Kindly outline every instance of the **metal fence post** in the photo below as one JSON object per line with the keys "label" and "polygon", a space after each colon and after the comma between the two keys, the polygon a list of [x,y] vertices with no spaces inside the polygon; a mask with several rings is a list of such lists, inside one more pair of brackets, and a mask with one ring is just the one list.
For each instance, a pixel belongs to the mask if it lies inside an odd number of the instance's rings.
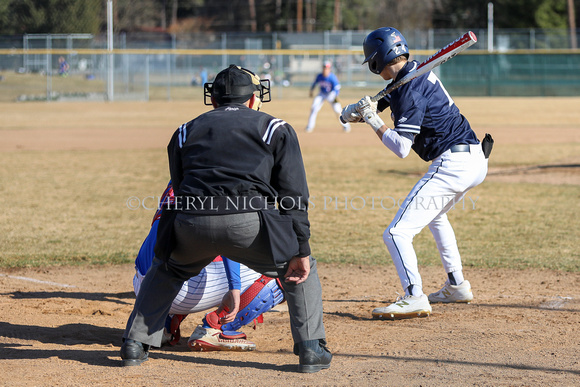
{"label": "metal fence post", "polygon": [[46,82],[47,82],[46,87],[46,101],[50,101],[51,96],[52,92],[52,58],[51,51],[52,47],[51,40],[51,36],[47,34],[46,41]]}
{"label": "metal fence post", "polygon": [[150,97],[150,80],[149,61],[149,56],[147,53],[145,56],[146,60],[145,61],[145,75],[144,73],[145,80],[145,84],[146,100],[149,101]]}
{"label": "metal fence post", "polygon": [[109,53],[108,56],[108,70],[107,95],[109,101],[114,101],[114,67],[113,44],[113,5],[112,0],[107,0],[107,48]]}
{"label": "metal fence post", "polygon": [[[225,50],[227,49],[227,35],[226,33],[222,33],[222,37],[221,46],[222,50]],[[227,58],[227,54],[224,52],[222,55],[222,65],[221,67],[222,69],[227,67],[228,66],[227,62],[228,62]]]}
{"label": "metal fence post", "polygon": [[172,56],[169,52],[166,56],[167,60],[166,61],[167,89],[167,101],[171,100],[171,56]]}

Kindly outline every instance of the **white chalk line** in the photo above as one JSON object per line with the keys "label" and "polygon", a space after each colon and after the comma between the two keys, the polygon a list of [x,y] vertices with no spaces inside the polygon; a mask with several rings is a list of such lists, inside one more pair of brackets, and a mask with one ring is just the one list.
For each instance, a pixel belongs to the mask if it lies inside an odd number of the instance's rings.
{"label": "white chalk line", "polygon": [[14,279],[26,281],[43,284],[68,288],[76,288],[77,286],[65,284],[55,283],[57,282],[45,281],[32,278],[18,276],[14,276],[3,274],[0,273],[0,277],[4,277]]}

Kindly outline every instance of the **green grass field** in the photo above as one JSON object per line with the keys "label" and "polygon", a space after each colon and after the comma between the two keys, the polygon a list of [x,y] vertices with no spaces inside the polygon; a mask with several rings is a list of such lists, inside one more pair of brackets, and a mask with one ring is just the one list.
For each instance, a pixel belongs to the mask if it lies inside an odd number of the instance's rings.
{"label": "green grass field", "polygon": [[[127,131],[154,123],[160,139],[167,139],[185,117],[192,118],[204,108],[198,100],[193,102],[155,103],[54,103],[0,104],[0,133],[6,140],[0,151],[0,246],[0,267],[125,263],[132,261],[149,229],[155,197],[161,194],[169,178],[165,151],[166,141],[154,142],[143,139],[118,143],[113,139]],[[302,134],[311,100],[305,99],[265,106],[266,110],[291,122],[299,133],[310,186],[313,255],[320,261],[362,265],[377,265],[391,262],[382,240],[382,232],[396,213],[392,199],[402,200],[428,166],[415,155],[401,161],[384,148],[368,128],[362,126],[349,134],[340,133],[328,106],[322,108],[315,134]],[[534,176],[497,179],[491,176],[450,213],[465,265],[475,267],[540,268],[580,272],[578,248],[580,186],[577,172],[571,169],[572,183],[559,181],[556,175],[550,182],[534,181]],[[515,168],[541,164],[577,164],[580,151],[578,112],[564,111],[568,116],[559,123],[555,101],[529,99],[518,121],[512,116],[505,118],[485,112],[516,111],[522,100],[514,100],[511,110],[504,107],[509,100],[458,100],[480,136],[488,130],[497,138],[490,169]],[[421,265],[440,265],[438,254],[429,230],[424,230],[414,241]],[[109,145],[94,144],[89,134],[97,127],[104,128],[111,137]],[[59,145],[31,146],[27,143],[53,144],[54,136],[63,136]],[[145,202],[146,208],[129,209],[136,201]],[[385,209],[376,201],[373,209],[371,198],[386,200]],[[565,102],[578,107],[578,98]]]}

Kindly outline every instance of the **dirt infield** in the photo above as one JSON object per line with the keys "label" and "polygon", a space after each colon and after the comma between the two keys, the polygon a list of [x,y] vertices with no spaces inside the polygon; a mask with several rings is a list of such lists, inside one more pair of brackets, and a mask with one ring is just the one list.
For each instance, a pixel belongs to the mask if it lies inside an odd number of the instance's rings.
{"label": "dirt infield", "polygon": [[[264,324],[244,329],[258,350],[248,353],[194,353],[187,349],[186,340],[203,314],[189,316],[182,324],[183,337],[179,345],[152,351],[149,361],[138,367],[122,368],[119,353],[122,332],[134,301],[132,285],[133,264],[88,266],[0,269],[0,386],[12,386],[223,385],[259,385],[264,384],[312,386],[381,385],[574,386],[580,383],[580,273],[532,269],[526,270],[466,268],[464,273],[471,283],[476,300],[468,305],[433,305],[433,314],[428,318],[397,321],[373,321],[370,310],[393,300],[401,290],[398,278],[385,248],[385,263],[380,266],[339,265],[320,262],[319,272],[323,288],[324,315],[329,345],[335,356],[330,369],[312,375],[296,374],[297,357],[293,355],[288,315],[283,306],[265,315]],[[197,102],[175,102],[96,104],[64,103],[0,104],[0,156],[20,152],[33,157],[42,151],[44,157],[63,152],[79,153],[100,150],[163,150],[174,128],[205,110]],[[557,184],[580,187],[580,120],[579,99],[472,99],[457,102],[480,136],[491,131],[497,143],[488,181]],[[319,125],[310,136],[303,133],[310,101],[306,100],[267,105],[268,111],[288,121],[297,129],[304,153],[308,158],[323,148],[377,147],[377,138],[366,128],[343,134],[327,105],[319,114]],[[440,265],[421,268],[426,293],[438,290],[445,279]],[[413,174],[426,168],[422,161],[404,160],[412,166],[405,173]],[[555,122],[555,105],[561,108]]]}
{"label": "dirt infield", "polygon": [[[331,368],[312,375],[294,373],[298,358],[291,353],[292,346],[287,312],[269,312],[256,330],[244,329],[250,339],[257,344],[257,350],[249,353],[231,353],[221,352],[195,353],[188,350],[184,337],[176,347],[152,350],[150,359],[140,367],[122,368],[119,355],[120,339],[134,300],[131,283],[133,265],[92,268],[83,267],[15,270],[0,275],[0,366],[1,384],[13,386],[164,385],[215,385],[217,379],[221,385],[259,385],[266,381],[280,385],[410,385],[444,385],[513,386],[576,385],[580,379],[580,274],[542,271],[479,270],[469,269],[465,274],[472,284],[475,300],[470,305],[433,305],[433,313],[429,318],[395,321],[373,321],[369,312],[400,291],[394,269],[390,263],[380,268],[320,265],[328,342],[335,356]],[[427,267],[422,270],[426,291],[435,291],[443,281],[441,268]],[[189,335],[203,315],[191,315],[182,323],[183,336]]]}

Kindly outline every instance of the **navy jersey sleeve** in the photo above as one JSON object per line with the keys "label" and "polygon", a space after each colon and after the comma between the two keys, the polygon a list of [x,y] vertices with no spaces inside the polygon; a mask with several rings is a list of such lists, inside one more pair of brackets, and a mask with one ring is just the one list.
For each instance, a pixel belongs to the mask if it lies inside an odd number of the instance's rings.
{"label": "navy jersey sleeve", "polygon": [[401,133],[410,133],[415,135],[420,133],[425,113],[427,100],[418,93],[409,88],[403,88],[398,95],[399,103],[395,106],[391,107],[393,113],[395,126],[394,130]]}

